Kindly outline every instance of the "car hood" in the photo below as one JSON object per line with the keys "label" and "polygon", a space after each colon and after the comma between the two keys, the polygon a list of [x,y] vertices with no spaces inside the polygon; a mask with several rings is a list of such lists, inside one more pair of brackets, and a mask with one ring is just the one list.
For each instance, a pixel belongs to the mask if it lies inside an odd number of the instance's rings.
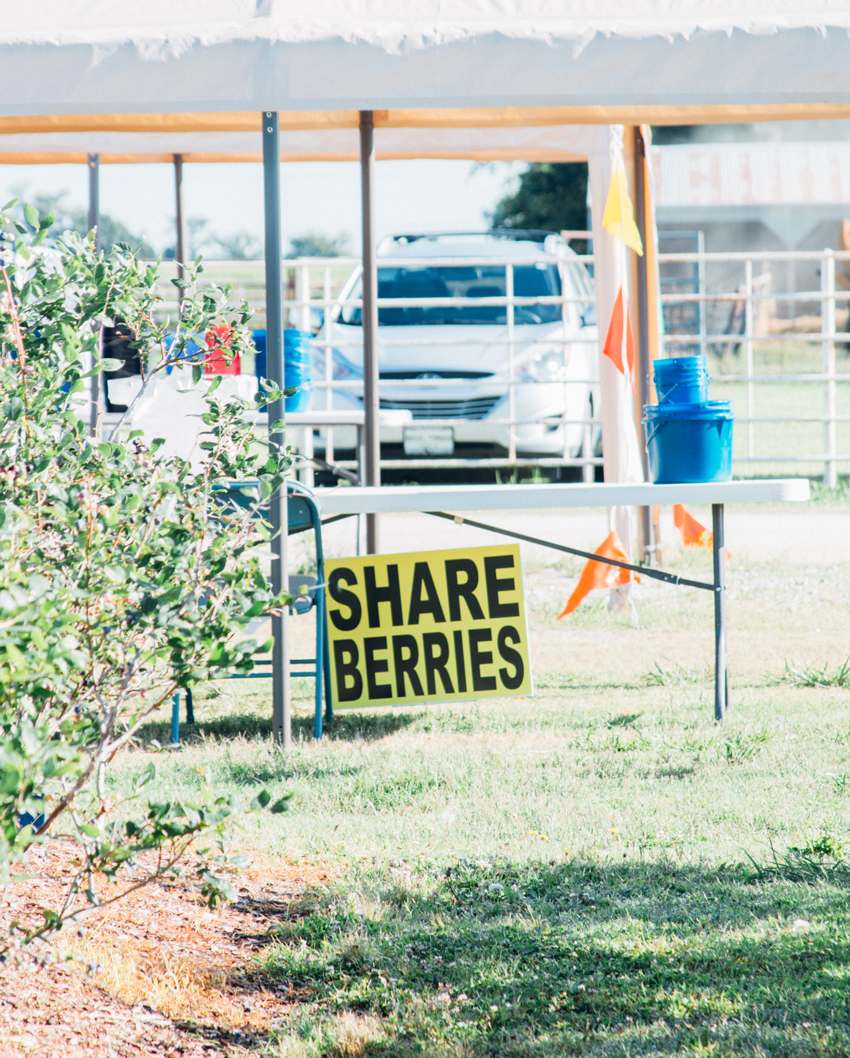
{"label": "car hood", "polygon": [[[506,371],[509,357],[506,326],[501,325],[435,325],[431,326],[383,326],[378,330],[380,372],[406,371],[439,372],[480,372],[484,374],[495,374]],[[551,342],[559,345],[563,343],[563,324],[558,322],[551,324],[522,325],[514,328],[514,358],[534,347],[535,351],[543,351],[542,343]],[[334,323],[332,330],[332,343],[352,366],[362,367],[362,328]],[[578,332],[570,327],[567,340],[578,336]],[[317,338],[323,340],[327,331],[323,328]]]}

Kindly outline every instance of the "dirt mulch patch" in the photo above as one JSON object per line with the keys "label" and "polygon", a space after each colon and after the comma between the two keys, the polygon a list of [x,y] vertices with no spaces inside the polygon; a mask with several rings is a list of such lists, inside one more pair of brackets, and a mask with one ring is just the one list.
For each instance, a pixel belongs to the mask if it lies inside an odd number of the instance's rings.
{"label": "dirt mulch patch", "polygon": [[[238,875],[239,902],[210,912],[188,882],[168,882],[149,885],[116,904],[87,914],[79,937],[73,925],[60,935],[62,951],[75,957],[43,968],[12,964],[0,970],[0,1055],[6,1058],[142,1058],[165,1056],[188,1058],[217,1054],[241,1058],[262,1046],[276,1022],[282,1021],[302,997],[288,985],[262,977],[257,959],[277,923],[311,913],[323,888],[332,880],[327,871],[307,866],[256,866]],[[38,905],[54,906],[70,871],[68,851],[56,842],[35,851],[28,867],[31,880],[16,887],[0,910],[2,921],[39,922]],[[109,884],[104,879],[102,896],[107,896]]]}

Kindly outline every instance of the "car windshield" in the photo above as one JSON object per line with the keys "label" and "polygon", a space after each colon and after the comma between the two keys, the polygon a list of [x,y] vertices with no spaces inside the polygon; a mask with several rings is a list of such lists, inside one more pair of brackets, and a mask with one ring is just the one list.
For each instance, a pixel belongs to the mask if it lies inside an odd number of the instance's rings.
{"label": "car windshield", "polygon": [[[506,297],[506,270],[504,266],[467,265],[444,267],[387,267],[378,269],[378,297],[398,299],[462,298],[475,299]],[[383,307],[379,309],[379,324],[387,326],[458,324],[506,324],[506,305],[478,305],[474,304],[462,305]],[[513,267],[515,297],[535,297],[558,296],[561,292],[560,276],[556,265],[541,262],[534,265]],[[538,324],[555,322],[561,319],[561,306],[557,304],[515,306],[514,319],[516,324]],[[362,325],[361,307],[345,306],[341,314],[341,322],[353,325]],[[362,285],[360,279],[347,297],[353,300],[362,298]]]}

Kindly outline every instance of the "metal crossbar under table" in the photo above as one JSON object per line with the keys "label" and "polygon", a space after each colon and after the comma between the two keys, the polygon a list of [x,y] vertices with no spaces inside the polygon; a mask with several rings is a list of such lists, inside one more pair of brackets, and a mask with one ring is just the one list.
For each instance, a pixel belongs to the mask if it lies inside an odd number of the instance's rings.
{"label": "metal crossbar under table", "polygon": [[[726,503],[803,502],[811,498],[808,479],[766,479],[710,483],[657,485],[648,483],[457,486],[349,487],[317,490],[314,494],[323,516],[371,513],[428,513],[577,555],[589,559],[638,571],[642,576],[713,591],[714,597],[715,631],[715,719],[722,722],[729,702],[727,649],[724,510]],[[691,580],[649,567],[639,567],[461,517],[455,512],[548,509],[564,509],[574,507],[648,506],[676,504],[711,504],[713,537],[713,579],[712,583]]]}

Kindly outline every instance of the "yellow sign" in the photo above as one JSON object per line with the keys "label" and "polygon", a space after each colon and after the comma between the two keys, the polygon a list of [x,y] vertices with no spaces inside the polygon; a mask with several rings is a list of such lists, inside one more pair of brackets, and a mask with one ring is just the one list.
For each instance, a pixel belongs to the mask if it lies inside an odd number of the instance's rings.
{"label": "yellow sign", "polygon": [[504,545],[446,551],[360,557],[325,561],[326,590],[331,666],[331,686],[334,708],[353,708],[532,694],[532,684],[518,545]]}

